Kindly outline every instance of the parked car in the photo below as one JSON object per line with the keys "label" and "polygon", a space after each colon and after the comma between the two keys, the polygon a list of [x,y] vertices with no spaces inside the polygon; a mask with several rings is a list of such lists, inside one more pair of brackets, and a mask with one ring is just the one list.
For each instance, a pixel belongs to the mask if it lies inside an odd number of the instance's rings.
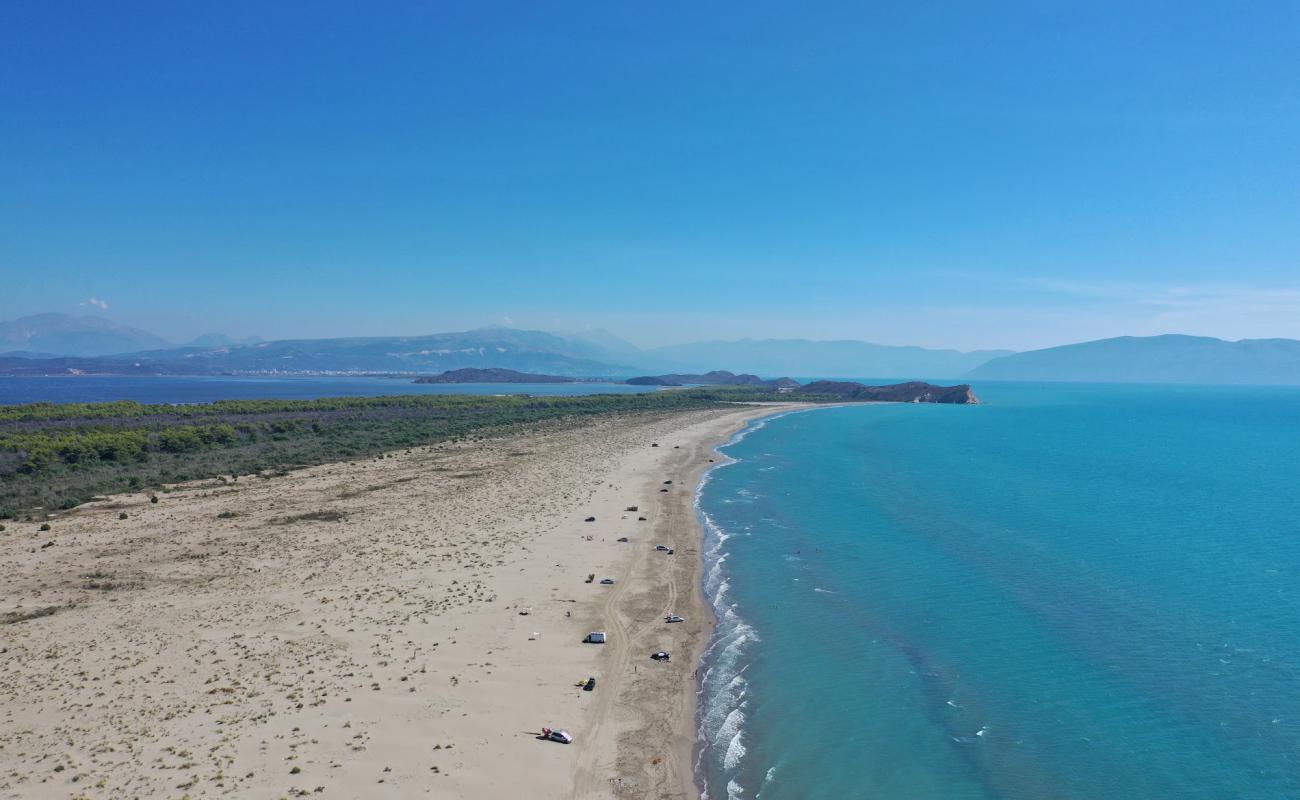
{"label": "parked car", "polygon": [[665,651],[658,651],[650,656],[652,660],[666,662],[670,661],[670,654]]}
{"label": "parked car", "polygon": [[628,537],[621,537],[616,540],[619,542],[625,543],[629,541]]}
{"label": "parked car", "polygon": [[606,644],[606,632],[600,631],[595,631],[589,633],[583,641],[585,643],[589,643]]}
{"label": "parked car", "polygon": [[684,617],[674,614],[669,614],[665,619],[665,623],[676,623],[685,622]]}
{"label": "parked car", "polygon": [[566,731],[548,728],[543,728],[542,731],[543,738],[560,743],[569,744],[573,743],[573,736]]}
{"label": "parked car", "polygon": [[669,550],[667,546],[660,544],[661,545],[656,545],[655,550],[661,552],[665,552]]}
{"label": "parked car", "polygon": [[600,584],[605,585],[612,585],[616,583],[615,579],[606,577],[608,578],[601,579]]}
{"label": "parked car", "polygon": [[588,692],[593,691],[596,685],[596,677],[589,677],[586,681],[583,687],[583,690]]}

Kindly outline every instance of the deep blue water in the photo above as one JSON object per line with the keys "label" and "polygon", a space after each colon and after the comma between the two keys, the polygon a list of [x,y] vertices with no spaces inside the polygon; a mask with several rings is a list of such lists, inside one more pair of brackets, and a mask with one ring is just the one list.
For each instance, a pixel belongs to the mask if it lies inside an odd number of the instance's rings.
{"label": "deep blue water", "polygon": [[181,377],[63,376],[59,377],[0,377],[0,404],[40,402],[95,402],[130,400],[146,403],[192,403],[231,399],[310,399],[326,397],[428,394],[493,394],[571,395],[655,391],[654,387],[645,387],[596,383],[554,384],[413,384],[409,378],[343,377],[339,376],[305,377],[277,377],[191,376]]}
{"label": "deep blue water", "polygon": [[813,798],[1260,798],[1300,798],[1300,388],[977,385],[985,406],[893,405],[823,409],[773,418],[723,450],[738,462],[715,469],[699,495],[708,530],[705,583],[722,619],[702,672],[702,771],[710,797]]}

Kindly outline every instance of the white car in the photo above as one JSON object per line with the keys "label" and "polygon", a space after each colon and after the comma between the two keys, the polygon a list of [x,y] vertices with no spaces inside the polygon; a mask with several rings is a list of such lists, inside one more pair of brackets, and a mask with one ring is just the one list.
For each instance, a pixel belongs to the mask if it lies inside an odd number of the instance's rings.
{"label": "white car", "polygon": [[665,621],[667,623],[679,623],[685,621],[684,617],[674,614],[666,616]]}
{"label": "white car", "polygon": [[600,581],[600,584],[605,585],[613,585],[617,582],[612,578],[605,578]]}
{"label": "white car", "polygon": [[543,728],[542,730],[543,738],[553,741],[565,744],[571,744],[573,741],[573,736],[566,731],[557,729]]}

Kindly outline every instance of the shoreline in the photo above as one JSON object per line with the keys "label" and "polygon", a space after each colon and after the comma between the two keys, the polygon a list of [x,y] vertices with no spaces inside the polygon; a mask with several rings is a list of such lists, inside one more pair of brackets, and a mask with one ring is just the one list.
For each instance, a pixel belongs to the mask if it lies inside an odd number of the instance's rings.
{"label": "shoreline", "polygon": [[[699,668],[715,626],[714,610],[703,590],[705,534],[696,502],[705,475],[720,464],[717,449],[729,443],[758,420],[808,407],[794,403],[773,406],[749,406],[726,413],[724,423],[694,436],[688,428],[664,443],[670,454],[680,454],[665,465],[673,484],[666,493],[661,481],[653,479],[644,491],[650,498],[662,498],[654,527],[654,541],[674,548],[678,555],[636,564],[634,584],[645,589],[641,597],[632,598],[619,609],[633,633],[650,638],[632,658],[648,662],[649,653],[662,648],[674,655],[670,665],[654,665],[678,684],[666,688],[641,683],[636,665],[627,688],[632,705],[624,711],[624,723],[612,756],[616,765],[615,796],[626,798],[657,797],[701,797],[694,764],[699,745],[698,722]],[[673,626],[660,623],[665,613],[681,613],[687,620]],[[661,754],[657,742],[671,742],[672,757]],[[578,785],[574,796],[590,796],[586,787]],[[690,492],[674,491],[684,483]]]}
{"label": "shoreline", "polygon": [[[712,611],[701,589],[703,529],[696,513],[695,491],[717,448],[754,420],[800,406],[791,404],[621,416],[541,424],[525,432],[391,452],[381,457],[300,469],[281,477],[208,480],[173,486],[152,504],[147,493],[115,495],[61,514],[42,532],[36,523],[8,522],[0,565],[12,579],[1,589],[0,798],[190,794],[191,798],[242,795],[401,796],[698,797],[692,760],[696,743],[696,669],[713,627]],[[566,727],[577,740],[567,747],[534,739],[541,725]],[[588,630],[609,630],[611,642],[603,647],[579,644]],[[594,693],[573,686],[586,675],[599,678]],[[675,654],[670,665],[648,660],[660,648]],[[587,574],[616,578],[613,586],[584,583]],[[688,617],[684,624],[664,625],[668,612]],[[654,552],[656,542],[675,548],[675,557]]]}
{"label": "shoreline", "polygon": [[699,531],[700,545],[699,574],[696,582],[711,619],[707,634],[697,648],[694,657],[699,673],[695,681],[695,697],[693,720],[695,741],[691,755],[693,797],[703,797],[706,791],[703,756],[706,745],[702,737],[704,723],[700,705],[706,690],[704,683],[712,664],[704,663],[716,643],[717,627],[720,620],[719,611],[704,582],[709,569],[704,560],[706,550],[710,544],[708,528],[714,525],[701,506],[702,492],[716,470],[735,464],[740,460],[720,452],[722,448],[734,445],[772,420],[792,414],[814,411],[819,409],[859,405],[854,403],[836,403],[832,404],[793,404],[784,408],[772,408],[766,413],[751,415],[725,439],[715,444],[712,449],[720,458],[702,471],[696,484],[692,504]]}
{"label": "shoreline", "polygon": [[808,408],[792,408],[754,416],[747,419],[727,438],[713,445],[712,451],[720,457],[702,471],[698,477],[692,497],[692,506],[697,525],[700,544],[699,568],[696,583],[710,618],[706,633],[694,646],[692,656],[697,669],[697,676],[694,680],[694,697],[692,719],[695,741],[691,751],[691,786],[695,797],[703,797],[707,791],[703,769],[703,755],[706,745],[702,737],[703,727],[701,703],[705,689],[704,682],[709,666],[704,662],[714,644],[720,618],[717,606],[709,595],[705,582],[707,566],[704,560],[709,541],[708,527],[711,523],[701,505],[703,492],[714,472],[724,467],[737,463],[736,459],[721,452],[722,448],[735,444],[770,420]]}

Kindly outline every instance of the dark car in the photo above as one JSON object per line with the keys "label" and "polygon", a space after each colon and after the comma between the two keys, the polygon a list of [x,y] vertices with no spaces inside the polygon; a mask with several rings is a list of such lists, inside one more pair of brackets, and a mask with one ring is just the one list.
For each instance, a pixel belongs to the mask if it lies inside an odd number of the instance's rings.
{"label": "dark car", "polygon": [[593,691],[596,685],[596,679],[593,677],[589,677],[583,686],[583,690],[588,692]]}

